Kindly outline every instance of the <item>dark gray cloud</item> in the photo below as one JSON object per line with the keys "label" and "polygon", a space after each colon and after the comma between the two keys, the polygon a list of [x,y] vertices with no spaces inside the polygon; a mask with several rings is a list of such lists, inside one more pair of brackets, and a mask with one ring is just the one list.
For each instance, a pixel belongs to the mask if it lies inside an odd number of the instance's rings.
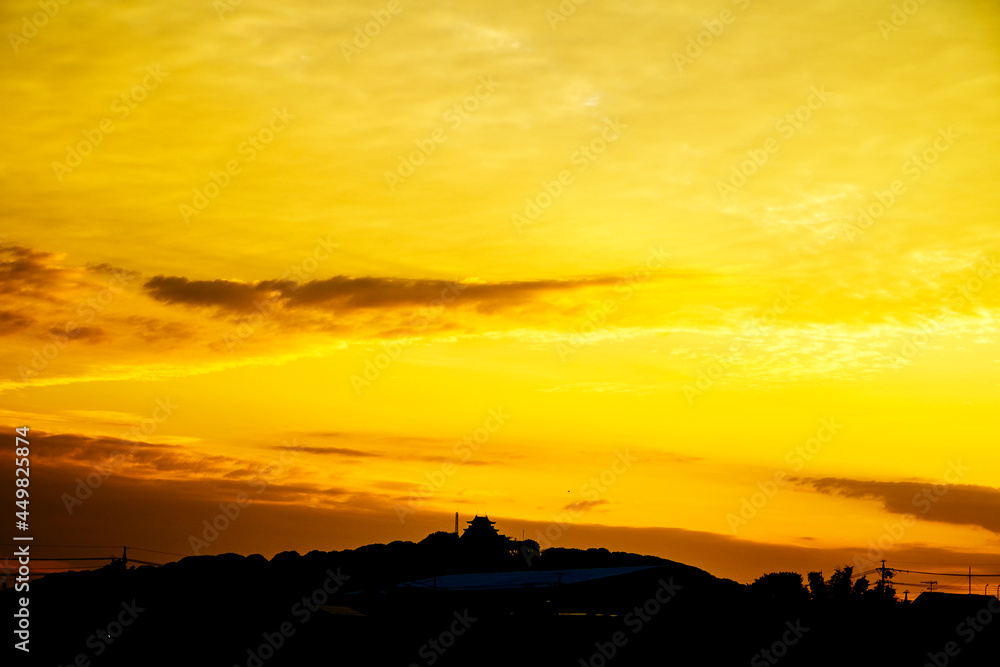
{"label": "dark gray cloud", "polygon": [[0,293],[12,295],[39,297],[45,298],[50,290],[59,286],[62,282],[64,271],[56,266],[57,256],[53,253],[33,249],[17,245],[5,244],[0,246]]}
{"label": "dark gray cloud", "polygon": [[545,280],[466,284],[435,280],[411,279],[384,277],[356,277],[340,276],[298,284],[290,281],[271,280],[249,283],[227,280],[189,280],[183,276],[154,276],[143,286],[151,297],[161,302],[194,306],[207,306],[239,312],[253,311],[269,300],[280,299],[289,307],[318,307],[341,311],[430,305],[440,299],[450,302],[457,300],[484,310],[521,303],[540,293],[571,290],[591,286],[610,285],[619,281],[619,277],[599,277],[570,280]]}
{"label": "dark gray cloud", "polygon": [[941,482],[902,481],[898,482],[870,481],[828,477],[816,479],[795,479],[796,483],[809,487],[824,494],[879,502],[886,511],[898,514],[914,514],[923,519],[952,524],[978,526],[1000,534],[1000,489],[986,486],[959,484],[949,484]]}
{"label": "dark gray cloud", "polygon": [[213,306],[236,311],[251,311],[259,303],[292,288],[295,284],[284,281],[264,281],[253,284],[227,280],[193,281],[183,277],[155,276],[146,282],[143,286],[147,293],[155,299],[166,303],[196,306]]}
{"label": "dark gray cloud", "polygon": [[29,327],[34,321],[33,319],[10,310],[0,310],[0,336],[4,335],[8,335],[19,332]]}
{"label": "dark gray cloud", "polygon": [[297,446],[292,449],[297,452],[319,455],[330,456],[355,457],[379,457],[381,454],[349,448],[335,447],[311,446]]}
{"label": "dark gray cloud", "polygon": [[105,338],[105,331],[99,327],[77,327],[71,330],[67,330],[65,326],[60,327],[51,327],[48,332],[55,336],[76,340],[91,342],[98,342]]}
{"label": "dark gray cloud", "polygon": [[609,504],[611,502],[606,499],[600,499],[598,500],[586,500],[569,503],[562,508],[565,509],[575,511],[586,511],[598,506]]}
{"label": "dark gray cloud", "polygon": [[[125,433],[119,438],[104,436],[91,436],[74,433],[50,433],[32,428],[33,459],[49,467],[71,467],[80,469],[85,474],[96,472],[106,475],[110,472],[117,475],[126,474],[139,478],[154,478],[165,473],[183,473],[191,476],[214,475],[225,478],[233,478],[232,471],[247,469],[246,463],[240,459],[228,456],[193,452],[183,445],[152,443],[137,439]],[[248,470],[247,479],[260,474],[261,470]]]}

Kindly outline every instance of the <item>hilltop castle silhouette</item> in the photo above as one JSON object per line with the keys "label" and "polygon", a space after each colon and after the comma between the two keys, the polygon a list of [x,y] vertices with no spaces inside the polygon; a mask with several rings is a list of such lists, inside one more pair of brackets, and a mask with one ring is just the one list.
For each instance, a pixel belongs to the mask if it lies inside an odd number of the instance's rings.
{"label": "hilltop castle silhouette", "polygon": [[527,556],[529,560],[539,553],[538,543],[532,540],[520,541],[499,532],[495,526],[496,522],[489,519],[487,515],[481,516],[475,515],[473,519],[465,523],[469,524],[458,537],[458,513],[456,513],[455,535],[457,539],[459,549],[468,557],[475,559],[482,559],[503,558],[516,555]]}
{"label": "hilltop castle silhouette", "polygon": [[513,539],[499,533],[495,526],[496,521],[492,521],[486,516],[480,517],[476,515],[473,520],[467,522],[468,526],[460,537],[460,543],[468,547],[493,548],[504,546]]}

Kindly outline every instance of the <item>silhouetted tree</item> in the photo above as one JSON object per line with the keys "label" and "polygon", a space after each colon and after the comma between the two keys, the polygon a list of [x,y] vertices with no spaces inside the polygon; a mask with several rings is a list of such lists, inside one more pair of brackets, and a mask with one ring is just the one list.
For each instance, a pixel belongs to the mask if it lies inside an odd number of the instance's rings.
{"label": "silhouetted tree", "polygon": [[821,572],[809,572],[807,576],[808,582],[808,586],[814,601],[819,602],[825,600],[827,597],[827,592],[826,583]]}
{"label": "silhouetted tree", "polygon": [[458,541],[458,537],[454,532],[438,531],[428,535],[419,542],[419,546],[435,550],[446,550],[453,549],[456,545]]}
{"label": "silhouetted tree", "polygon": [[809,599],[809,592],[805,585],[801,574],[793,572],[772,572],[757,578],[749,587],[761,600],[782,605],[799,604]]}
{"label": "silhouetted tree", "polygon": [[850,566],[845,566],[836,570],[825,582],[821,572],[809,572],[808,577],[809,587],[813,600],[817,602],[832,601],[842,602],[857,601],[863,599],[873,599],[877,594],[871,587],[871,582],[865,577],[861,577],[852,582],[854,568]]}
{"label": "silhouetted tree", "polygon": [[845,567],[836,569],[827,582],[826,587],[828,597],[837,600],[846,600],[851,597],[853,568],[852,566],[843,566]]}

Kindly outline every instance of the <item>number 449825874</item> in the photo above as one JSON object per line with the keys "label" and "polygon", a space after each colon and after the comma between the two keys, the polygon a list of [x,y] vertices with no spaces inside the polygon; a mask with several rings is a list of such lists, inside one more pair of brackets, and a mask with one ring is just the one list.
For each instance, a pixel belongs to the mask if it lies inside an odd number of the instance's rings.
{"label": "number 449825874", "polygon": [[16,526],[21,530],[28,530],[28,519],[30,463],[29,456],[30,454],[28,436],[29,427],[21,427],[16,429],[17,435],[15,453],[15,464],[16,506],[20,509],[15,514],[18,520]]}

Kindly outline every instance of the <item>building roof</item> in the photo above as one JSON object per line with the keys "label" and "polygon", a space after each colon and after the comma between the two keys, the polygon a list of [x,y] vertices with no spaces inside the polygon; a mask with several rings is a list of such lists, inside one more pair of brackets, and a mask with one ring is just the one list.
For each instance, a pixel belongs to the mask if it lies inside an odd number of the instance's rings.
{"label": "building roof", "polygon": [[465,543],[480,544],[493,544],[499,542],[506,541],[506,537],[500,534],[493,524],[497,523],[489,520],[487,516],[481,516],[476,515],[474,519],[467,522],[469,525],[464,531],[460,539]]}
{"label": "building roof", "polygon": [[926,609],[936,611],[941,610],[965,613],[969,611],[973,613],[977,610],[986,607],[991,603],[996,604],[997,599],[994,595],[971,594],[962,594],[939,592],[923,592],[912,601],[915,608]]}
{"label": "building roof", "polygon": [[393,588],[410,590],[419,589],[429,589],[459,591],[535,588],[545,588],[598,580],[654,568],[661,565],[643,566],[575,569],[544,571],[498,572],[486,573],[455,574],[417,580],[398,584]]}

